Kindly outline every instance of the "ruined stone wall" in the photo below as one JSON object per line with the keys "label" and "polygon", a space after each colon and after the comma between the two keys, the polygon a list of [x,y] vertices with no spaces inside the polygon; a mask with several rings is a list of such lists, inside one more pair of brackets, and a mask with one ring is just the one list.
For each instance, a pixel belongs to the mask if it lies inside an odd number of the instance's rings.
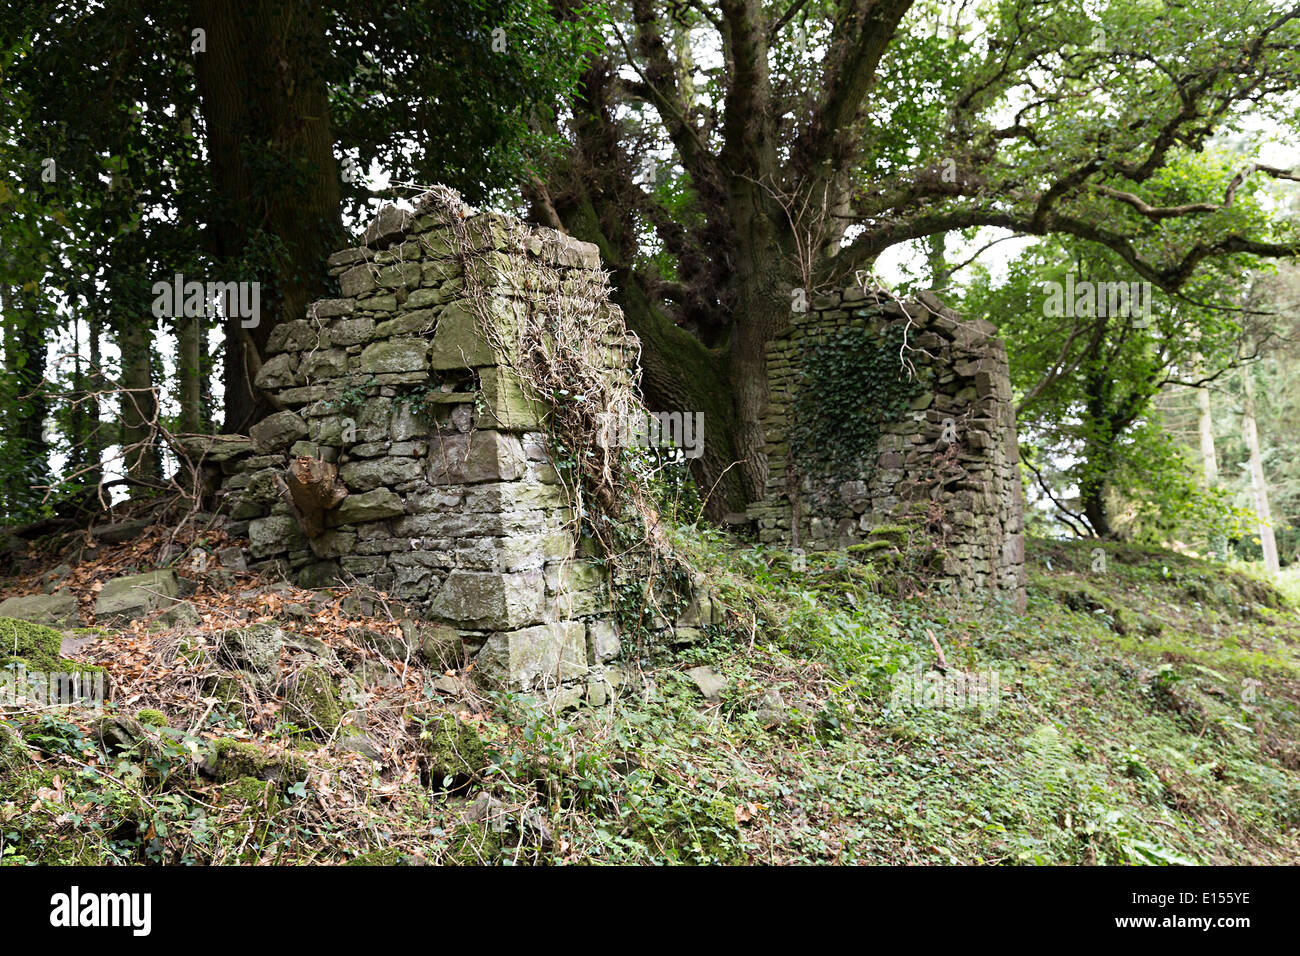
{"label": "ruined stone wall", "polygon": [[[223,507],[235,521],[246,521],[255,568],[276,564],[301,586],[364,585],[383,592],[425,618],[455,629],[481,678],[524,689],[581,679],[619,651],[601,572],[577,552],[572,513],[545,444],[544,407],[527,396],[509,353],[528,310],[546,309],[551,296],[580,294],[589,284],[573,281],[600,270],[597,249],[551,230],[526,227],[508,218],[437,205],[411,213],[387,206],[365,232],[364,243],[329,257],[341,297],[314,302],[305,318],[276,326],[255,383],[285,408],[255,426],[247,439],[226,437],[210,441],[206,458],[220,466]],[[286,465],[305,460],[332,463],[347,493],[314,536],[307,536],[285,488]],[[631,376],[635,340],[613,336],[606,343],[611,376]]]}
{"label": "ruined stone wall", "polygon": [[[964,320],[927,292],[911,303],[854,288],[814,301],[806,313],[796,315],[788,331],[770,344],[767,354],[771,399],[763,420],[770,471],[764,500],[750,508],[761,541],[796,546],[808,550],[849,547],[869,539],[874,528],[910,522],[932,543],[934,570],[964,593],[1001,593],[1023,608],[1025,586],[1022,493],[1015,422],[1005,348],[986,320]],[[807,384],[809,350],[850,329],[863,329],[901,355],[895,369],[906,359],[915,393],[894,420],[845,422],[844,428],[874,427],[880,431],[873,453],[827,475],[798,461],[791,447],[797,397]]]}

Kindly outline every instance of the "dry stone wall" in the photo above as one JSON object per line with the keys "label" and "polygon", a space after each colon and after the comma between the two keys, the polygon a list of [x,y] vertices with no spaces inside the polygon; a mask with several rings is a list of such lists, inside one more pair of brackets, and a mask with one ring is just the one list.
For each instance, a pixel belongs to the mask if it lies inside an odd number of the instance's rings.
{"label": "dry stone wall", "polygon": [[[544,405],[528,395],[510,352],[522,326],[560,296],[584,294],[600,264],[596,247],[491,213],[474,215],[455,203],[419,203],[415,213],[387,206],[365,231],[363,244],[329,257],[340,296],[312,303],[305,318],[275,327],[255,383],[284,408],[253,427],[247,439],[227,436],[210,442],[205,459],[220,466],[223,507],[236,522],[246,521],[254,569],[276,565],[302,586],[363,585],[382,592],[423,618],[454,630],[481,679],[517,688],[557,687],[595,678],[619,650],[602,573],[578,548],[566,493],[547,452]],[[346,496],[326,512],[319,532],[309,537],[285,487],[286,467],[319,461],[333,465]],[[635,340],[612,335],[606,342],[610,376],[632,376]]]}
{"label": "dry stone wall", "polygon": [[[750,508],[761,541],[791,545],[807,550],[850,547],[868,540],[874,531],[903,523],[922,530],[933,546],[932,563],[936,574],[967,594],[1001,594],[1023,609],[1025,595],[1023,504],[1016,431],[1005,348],[989,322],[963,319],[928,292],[908,303],[853,287],[814,301],[767,350],[771,399],[764,418],[769,474],[764,500]],[[880,435],[869,453],[828,473],[799,461],[793,440],[800,392],[809,387],[807,357],[820,344],[841,339],[847,330],[864,330],[871,341],[900,355],[892,370],[909,376],[915,385],[904,410],[883,420],[843,422],[844,429],[871,427]]]}

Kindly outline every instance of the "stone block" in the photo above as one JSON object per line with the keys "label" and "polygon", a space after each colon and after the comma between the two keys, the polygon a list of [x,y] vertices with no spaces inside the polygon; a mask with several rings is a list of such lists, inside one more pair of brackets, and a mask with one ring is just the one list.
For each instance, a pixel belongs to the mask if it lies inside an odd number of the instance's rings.
{"label": "stone block", "polygon": [[297,354],[284,352],[272,356],[262,365],[254,379],[254,384],[258,389],[273,390],[290,387],[299,383],[299,379],[296,373],[298,362]]}
{"label": "stone block", "polygon": [[542,622],[545,601],[542,574],[537,571],[503,573],[456,570],[450,574],[430,606],[430,611],[434,616],[462,627],[489,630],[508,630]]}
{"label": "stone block", "polygon": [[96,601],[95,612],[97,624],[108,626],[119,626],[161,610],[169,610],[179,597],[179,582],[173,570],[159,570],[139,574],[116,578],[105,583]]}
{"label": "stone block", "polygon": [[456,302],[446,307],[439,318],[433,341],[433,352],[431,366],[436,370],[447,370],[495,365],[499,358],[479,329],[477,320],[464,302]]}
{"label": "stone block", "polygon": [[476,658],[474,672],[482,681],[523,690],[585,677],[588,669],[584,625],[580,622],[567,621],[548,624],[495,634],[489,637]]}
{"label": "stone block", "polygon": [[263,455],[270,455],[285,451],[295,442],[308,436],[308,427],[305,421],[293,411],[280,411],[267,417],[250,428],[250,437],[258,454]]}
{"label": "stone block", "polygon": [[0,605],[0,617],[7,617],[60,629],[76,627],[82,623],[76,597],[70,590],[62,589],[52,593],[6,598]]}
{"label": "stone block", "polygon": [[351,489],[366,492],[384,485],[413,480],[419,477],[421,472],[421,463],[415,458],[379,458],[345,463],[339,469],[339,478]]}
{"label": "stone block", "polygon": [[594,620],[587,623],[586,629],[588,660],[594,664],[603,664],[617,657],[621,649],[620,640],[617,629],[611,620]]}
{"label": "stone block", "polygon": [[330,340],[332,345],[342,347],[366,343],[370,339],[375,327],[375,320],[370,317],[359,317],[336,321],[330,328]]}
{"label": "stone block", "polygon": [[405,515],[405,509],[402,499],[388,488],[380,487],[362,494],[349,495],[337,508],[328,513],[329,524],[338,525],[380,520]]}
{"label": "stone block", "polygon": [[383,373],[417,371],[423,371],[429,367],[428,353],[430,344],[425,340],[416,338],[399,338],[383,341],[373,342],[361,352],[360,368],[363,373]]}
{"label": "stone block", "polygon": [[307,320],[293,320],[277,324],[268,335],[266,354],[273,355],[282,352],[292,352],[328,346],[328,332]]}
{"label": "stone block", "polygon": [[251,521],[249,527],[250,550],[254,558],[260,558],[275,554],[307,547],[306,537],[293,517],[286,515],[273,515]]}
{"label": "stone block", "polygon": [[471,433],[437,436],[431,439],[428,458],[428,479],[434,485],[467,484],[488,481],[514,480],[524,475],[525,461],[521,441],[515,436],[493,431],[476,431]]}
{"label": "stone block", "polygon": [[353,298],[374,290],[376,286],[374,274],[377,270],[368,264],[360,264],[346,271],[339,277],[340,291],[344,297]]}
{"label": "stone block", "polygon": [[319,300],[310,304],[308,308],[308,316],[319,320],[352,314],[355,307],[353,300],[345,298],[343,299],[331,299]]}
{"label": "stone block", "polygon": [[375,218],[366,227],[363,238],[365,245],[371,248],[385,249],[402,240],[413,227],[413,217],[410,212],[389,203],[381,208]]}
{"label": "stone block", "polygon": [[509,368],[496,366],[482,368],[480,375],[482,401],[476,411],[478,420],[476,424],[481,428],[498,428],[513,431],[536,431],[542,428],[542,421],[546,413],[545,405],[529,397],[523,381],[518,374]]}

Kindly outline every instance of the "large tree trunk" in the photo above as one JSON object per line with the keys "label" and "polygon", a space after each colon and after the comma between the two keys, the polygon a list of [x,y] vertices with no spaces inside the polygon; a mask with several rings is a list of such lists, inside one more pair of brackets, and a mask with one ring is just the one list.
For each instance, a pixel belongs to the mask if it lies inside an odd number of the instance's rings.
{"label": "large tree trunk", "polygon": [[262,315],[256,327],[244,328],[239,320],[227,318],[225,352],[225,430],[241,432],[273,409],[251,384],[271,329],[279,322],[302,317],[309,302],[327,290],[325,260],[341,236],[340,195],[325,81],[320,69],[326,53],[319,5],[302,0],[191,0],[191,28],[205,31],[206,52],[196,53],[196,68],[213,182],[222,199],[215,235],[215,253],[232,270],[250,250],[250,242],[258,237],[281,245],[278,262],[258,275],[228,275],[223,280],[262,280]]}
{"label": "large tree trunk", "polygon": [[[783,213],[749,177],[736,176],[731,189],[737,237],[732,287],[729,291],[732,302],[731,314],[744,319],[732,323],[729,367],[735,411],[733,444],[740,457],[738,467],[748,502],[762,498],[768,472],[761,418],[769,400],[766,346],[789,324],[792,308],[791,288],[804,280],[789,276],[788,238],[778,219]],[[805,289],[806,296],[812,298],[812,289]]]}
{"label": "large tree trunk", "polygon": [[1279,557],[1272,525],[1266,480],[1263,469],[1256,422],[1254,388],[1252,370],[1247,366],[1242,368],[1244,386],[1243,435],[1248,451],[1252,488],[1258,521],[1257,530],[1261,543],[1264,563],[1267,570],[1275,574],[1280,570]]}
{"label": "large tree trunk", "polygon": [[647,406],[656,411],[698,411],[704,414],[704,453],[692,462],[693,473],[709,517],[717,518],[729,510],[742,510],[746,501],[739,471],[731,467],[737,459],[733,438],[735,409],[732,405],[726,351],[706,349],[693,335],[676,326],[668,317],[654,307],[633,275],[616,275],[615,300],[623,310],[628,326],[641,339],[642,389]]}
{"label": "large tree trunk", "polygon": [[742,510],[763,494],[767,473],[762,415],[768,400],[766,346],[790,321],[792,286],[802,285],[805,278],[792,276],[794,240],[786,213],[768,187],[776,167],[776,155],[758,146],[727,158],[733,170],[717,188],[705,184],[718,220],[728,222],[718,243],[727,245],[725,262],[686,256],[696,288],[709,288],[708,300],[686,302],[675,320],[656,291],[656,278],[640,269],[640,224],[633,216],[639,204],[629,169],[634,166],[619,142],[609,91],[612,79],[599,64],[584,74],[582,92],[575,114],[575,148],[570,159],[555,170],[549,183],[529,189],[534,218],[556,225],[580,239],[595,243],[613,274],[614,298],[623,310],[628,326],[642,341],[643,396],[653,411],[703,412],[705,423],[704,454],[692,463],[694,477],[711,519]]}

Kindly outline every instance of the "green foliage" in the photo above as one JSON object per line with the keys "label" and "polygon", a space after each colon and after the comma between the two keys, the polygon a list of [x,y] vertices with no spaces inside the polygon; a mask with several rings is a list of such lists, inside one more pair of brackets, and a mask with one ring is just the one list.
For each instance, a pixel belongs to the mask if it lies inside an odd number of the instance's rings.
{"label": "green foliage", "polygon": [[[301,755],[226,736],[217,745],[179,730],[140,728],[138,741],[110,752],[77,714],[47,713],[0,725],[0,859],[7,865],[279,862],[520,864],[893,863],[1178,865],[1286,862],[1293,850],[1300,785],[1296,762],[1296,611],[1265,583],[1215,564],[1156,549],[1107,544],[1107,571],[1092,571],[1091,542],[1029,542],[1030,601],[1024,616],[931,595],[899,602],[880,593],[890,570],[841,551],[810,554],[802,565],[778,550],[738,546],[717,532],[665,531],[702,571],[729,624],[645,671],[625,660],[623,690],[611,707],[561,709],[528,695],[495,694],[473,718],[435,709],[408,722],[412,751],[429,763],[430,779],[399,782],[354,760],[322,789]],[[947,653],[948,674],[999,673],[997,707],[962,708],[935,701],[895,707],[891,693],[912,669],[934,664],[932,633]],[[683,671],[698,664],[715,669],[727,683],[720,702],[705,702]],[[330,816],[317,807],[350,786],[357,798],[348,814]],[[1122,622],[1157,621],[1139,634]]]}
{"label": "green foliage", "polygon": [[1198,465],[1171,436],[1158,401],[1176,382],[1218,378],[1240,358],[1244,317],[1234,309],[1233,296],[1240,292],[1240,280],[1226,261],[1207,269],[1189,284],[1186,298],[1171,296],[1152,286],[1150,316],[1045,315],[1050,282],[1063,287],[1071,273],[1077,283],[1129,282],[1136,279],[1119,256],[1078,241],[1052,239],[1033,244],[1011,262],[1000,281],[981,271],[968,284],[960,307],[969,312],[995,319],[1007,343],[1013,388],[1020,402],[1017,418],[1030,495],[1050,489],[1055,518],[1077,534],[1120,535],[1145,541],[1191,540],[1203,547],[1217,536],[1236,533],[1243,514],[1225,494],[1198,486]]}
{"label": "green foliage", "polygon": [[879,336],[866,328],[849,328],[809,347],[803,355],[798,390],[794,400],[790,438],[792,454],[799,467],[811,473],[854,474],[864,466],[873,467],[882,426],[898,419],[922,386],[903,366],[899,358],[904,332],[896,327]]}
{"label": "green foliage", "polygon": [[378,386],[377,376],[373,373],[366,377],[354,376],[349,372],[345,377],[341,386],[322,403],[326,409],[343,412],[354,412],[363,406]]}

